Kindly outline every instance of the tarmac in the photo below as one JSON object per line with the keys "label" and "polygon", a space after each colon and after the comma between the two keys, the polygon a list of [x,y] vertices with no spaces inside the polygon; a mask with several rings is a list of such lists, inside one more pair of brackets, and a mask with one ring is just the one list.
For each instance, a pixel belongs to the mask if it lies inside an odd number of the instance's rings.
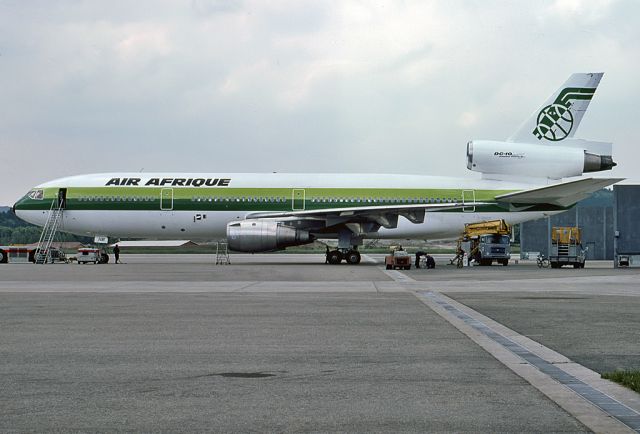
{"label": "tarmac", "polygon": [[640,395],[598,377],[600,373],[617,369],[640,369],[640,269],[613,269],[610,263],[590,262],[585,269],[540,269],[528,261],[508,266],[453,268],[442,255],[435,270],[385,271],[381,255],[365,255],[361,265],[325,265],[323,255],[231,255],[232,265],[213,265],[213,255],[124,255],[125,264],[86,265],[68,264],[0,264],[0,431],[56,431],[399,432],[632,432],[636,418],[640,423]]}

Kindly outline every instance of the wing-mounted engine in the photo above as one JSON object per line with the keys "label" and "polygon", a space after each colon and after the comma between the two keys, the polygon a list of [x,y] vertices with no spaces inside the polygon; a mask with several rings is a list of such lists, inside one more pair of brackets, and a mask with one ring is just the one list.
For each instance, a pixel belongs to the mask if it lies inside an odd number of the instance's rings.
{"label": "wing-mounted engine", "polygon": [[565,146],[492,141],[472,141],[467,144],[467,168],[473,171],[480,172],[486,177],[490,178],[496,175],[503,175],[524,177],[558,179],[582,175],[583,173],[594,172],[612,169],[616,164],[612,159],[611,155],[602,155],[590,151],[598,149],[605,150],[608,144],[576,140]]}
{"label": "wing-mounted engine", "polygon": [[229,223],[227,226],[227,237],[229,248],[234,251],[254,253],[277,250],[293,246],[311,243],[315,238],[306,230],[288,226],[285,223],[273,220],[263,219],[253,219]]}

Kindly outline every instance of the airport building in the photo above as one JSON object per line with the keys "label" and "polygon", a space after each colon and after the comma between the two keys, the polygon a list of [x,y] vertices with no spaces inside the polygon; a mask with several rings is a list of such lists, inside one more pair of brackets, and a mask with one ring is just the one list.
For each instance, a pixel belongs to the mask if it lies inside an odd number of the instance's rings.
{"label": "airport building", "polygon": [[582,228],[583,247],[588,248],[587,255],[588,260],[615,260],[621,255],[639,255],[635,265],[640,265],[640,185],[622,185],[614,186],[613,190],[602,190],[596,193],[591,197],[580,202],[574,207],[566,212],[549,217],[520,224],[520,241],[523,254],[527,252],[539,252],[548,256],[551,249],[551,228],[555,226],[577,226]]}

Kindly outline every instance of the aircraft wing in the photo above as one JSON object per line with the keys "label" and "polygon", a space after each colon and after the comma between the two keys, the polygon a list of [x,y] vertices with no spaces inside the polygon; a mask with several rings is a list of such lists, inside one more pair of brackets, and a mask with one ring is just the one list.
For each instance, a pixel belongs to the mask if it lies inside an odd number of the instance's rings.
{"label": "aircraft wing", "polygon": [[496,201],[504,203],[508,203],[516,205],[524,205],[547,204],[565,207],[570,206],[587,197],[594,192],[623,180],[625,178],[588,178],[528,190],[496,196]]}
{"label": "aircraft wing", "polygon": [[317,210],[299,210],[280,212],[264,212],[252,213],[246,216],[246,219],[269,218],[290,218],[328,220],[335,220],[336,222],[359,221],[371,221],[379,223],[382,227],[393,228],[397,226],[397,219],[400,215],[405,217],[410,221],[414,223],[422,223],[426,212],[432,212],[465,208],[477,206],[486,205],[486,203],[480,202],[468,202],[464,203],[456,202],[457,203],[433,204],[380,205],[378,206],[365,206],[321,209]]}

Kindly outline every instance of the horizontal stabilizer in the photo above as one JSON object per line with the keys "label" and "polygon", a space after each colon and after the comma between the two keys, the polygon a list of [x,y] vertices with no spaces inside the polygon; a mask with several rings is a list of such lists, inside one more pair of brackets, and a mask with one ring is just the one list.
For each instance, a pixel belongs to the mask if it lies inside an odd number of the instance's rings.
{"label": "horizontal stabilizer", "polygon": [[594,192],[623,180],[625,178],[587,178],[533,189],[501,195],[496,197],[496,201],[506,203],[521,205],[547,204],[565,207],[570,206],[587,197]]}

